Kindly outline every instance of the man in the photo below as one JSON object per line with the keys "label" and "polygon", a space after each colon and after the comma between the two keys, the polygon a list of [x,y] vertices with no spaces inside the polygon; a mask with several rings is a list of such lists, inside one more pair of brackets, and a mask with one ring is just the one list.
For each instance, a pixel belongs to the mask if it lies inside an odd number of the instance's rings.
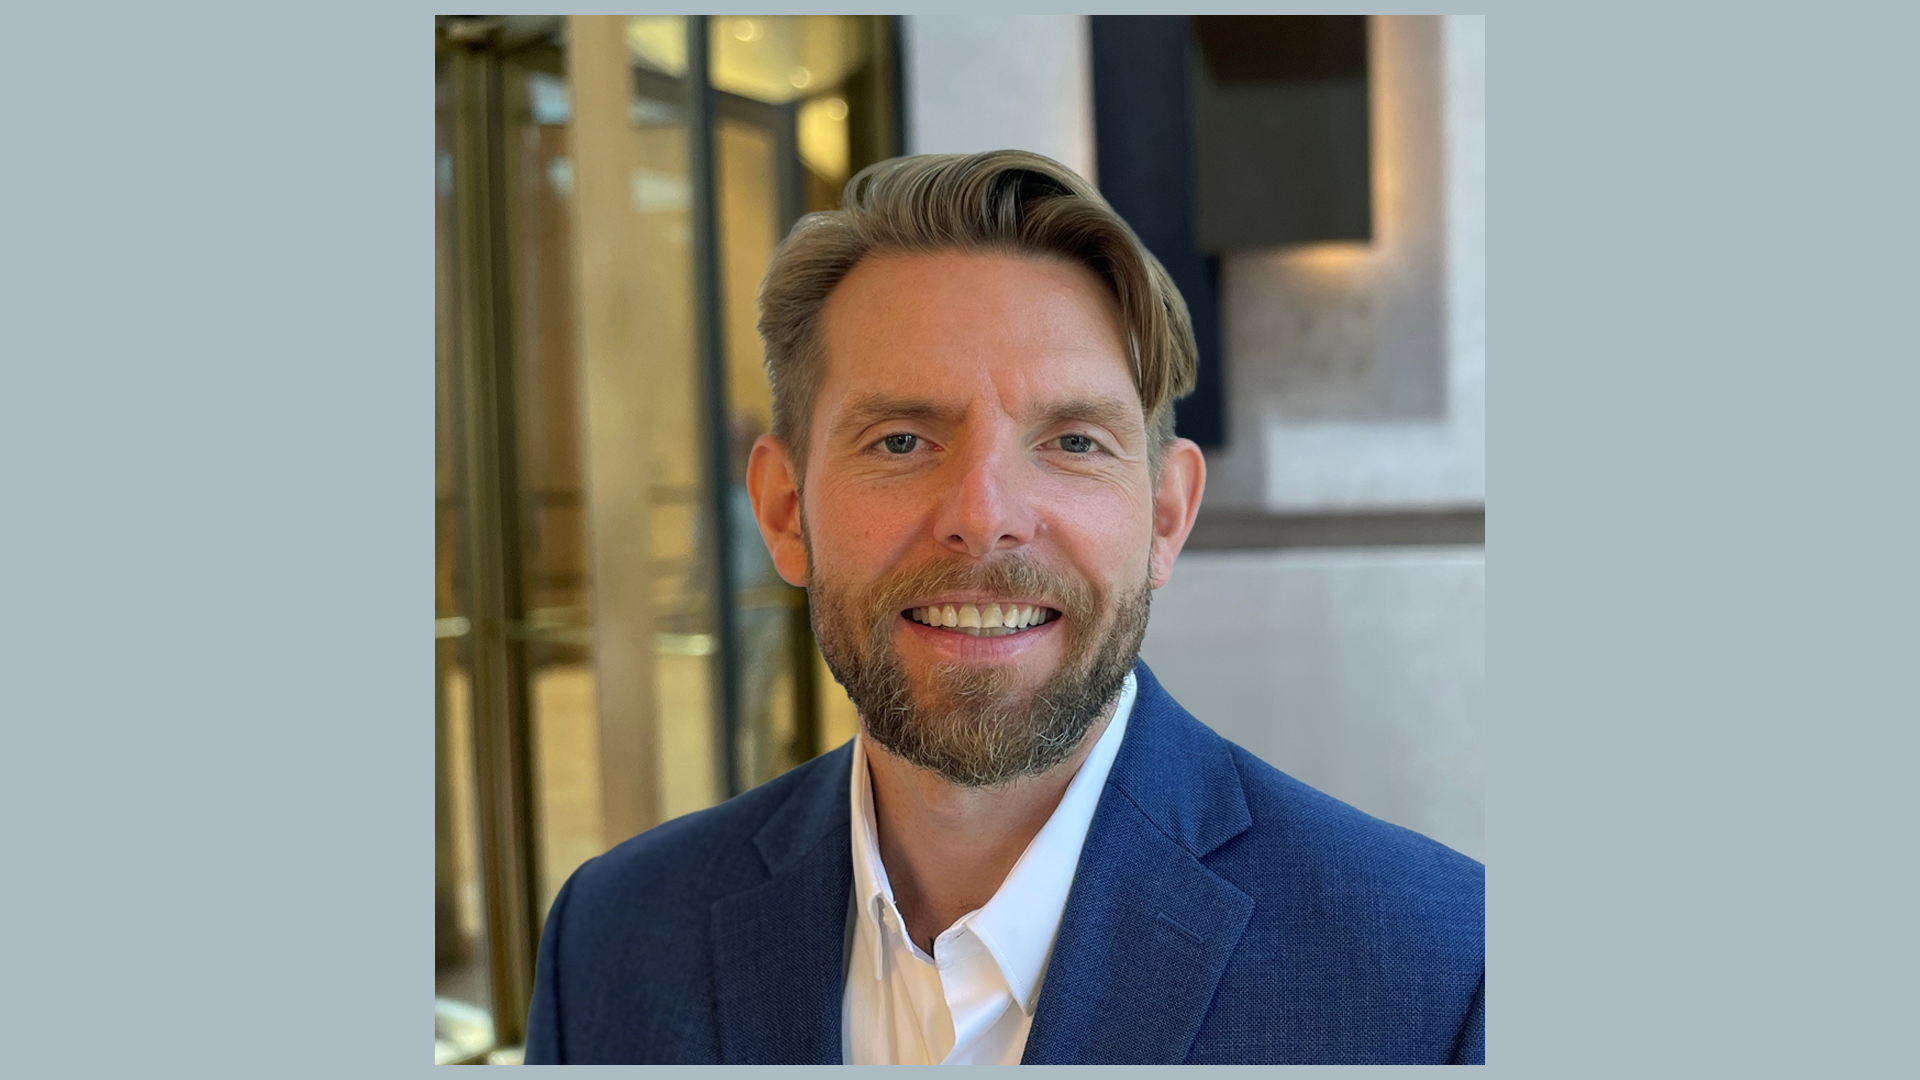
{"label": "man", "polygon": [[1152,590],[1166,584],[1201,501],[1206,467],[1197,446],[1172,436],[1171,402],[1192,386],[1196,358],[1184,305],[1163,270],[1086,182],[1045,157],[1007,152],[894,159],[853,179],[842,211],[806,218],[776,252],[760,298],[775,425],[754,447],[747,476],[756,518],[780,575],[809,589],[821,652],[862,716],[857,739],[723,805],[661,825],[581,867],[554,901],[539,953],[527,1062],[966,1063],[1481,1062],[1484,1056],[1483,868],[1474,861],[1306,788],[1214,734],[1173,702],[1138,657]]}

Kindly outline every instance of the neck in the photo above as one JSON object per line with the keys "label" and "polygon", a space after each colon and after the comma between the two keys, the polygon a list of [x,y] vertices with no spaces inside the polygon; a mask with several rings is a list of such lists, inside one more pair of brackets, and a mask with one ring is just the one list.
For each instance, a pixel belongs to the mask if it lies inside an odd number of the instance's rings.
{"label": "neck", "polygon": [[1045,773],[990,788],[965,787],[897,757],[875,742],[863,728],[860,734],[871,781],[878,845],[896,903],[914,941],[930,954],[934,939],[962,916],[987,904],[1055,808],[1112,719],[1118,696],[1065,760]]}

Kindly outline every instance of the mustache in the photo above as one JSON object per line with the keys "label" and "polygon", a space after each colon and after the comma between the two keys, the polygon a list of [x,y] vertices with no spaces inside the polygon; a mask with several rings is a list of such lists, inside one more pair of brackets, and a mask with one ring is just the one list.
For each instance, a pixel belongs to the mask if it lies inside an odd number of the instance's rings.
{"label": "mustache", "polygon": [[1079,625],[1097,612],[1100,596],[1083,578],[1054,570],[1026,554],[1010,553],[988,562],[946,560],[924,564],[880,581],[869,592],[868,613],[877,624],[891,620],[892,616],[918,599],[944,592],[973,592],[1037,598]]}

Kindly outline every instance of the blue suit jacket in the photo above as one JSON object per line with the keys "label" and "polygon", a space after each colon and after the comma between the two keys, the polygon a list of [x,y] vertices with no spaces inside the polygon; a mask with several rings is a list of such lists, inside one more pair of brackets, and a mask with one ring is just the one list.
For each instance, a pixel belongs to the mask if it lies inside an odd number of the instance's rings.
{"label": "blue suit jacket", "polygon": [[[1134,712],[1096,810],[1044,980],[1025,1052],[1027,1063],[1481,1063],[1484,1058],[1484,867],[1424,837],[1375,819],[1293,780],[1207,729],[1173,701],[1142,663]],[[837,1063],[850,886],[850,743],[726,803],[664,824],[583,865],[557,894],[540,946],[525,1058],[528,1063]]]}

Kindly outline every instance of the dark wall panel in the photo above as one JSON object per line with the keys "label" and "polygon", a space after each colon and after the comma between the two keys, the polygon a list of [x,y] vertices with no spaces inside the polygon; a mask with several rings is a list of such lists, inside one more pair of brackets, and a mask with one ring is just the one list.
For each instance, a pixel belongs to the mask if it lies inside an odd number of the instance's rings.
{"label": "dark wall panel", "polygon": [[1199,368],[1196,389],[1176,406],[1177,433],[1207,447],[1221,446],[1226,439],[1217,303],[1218,263],[1196,247],[1188,66],[1189,19],[1184,16],[1092,16],[1090,22],[1098,182],[1103,194],[1165,267],[1187,302],[1198,346]]}

